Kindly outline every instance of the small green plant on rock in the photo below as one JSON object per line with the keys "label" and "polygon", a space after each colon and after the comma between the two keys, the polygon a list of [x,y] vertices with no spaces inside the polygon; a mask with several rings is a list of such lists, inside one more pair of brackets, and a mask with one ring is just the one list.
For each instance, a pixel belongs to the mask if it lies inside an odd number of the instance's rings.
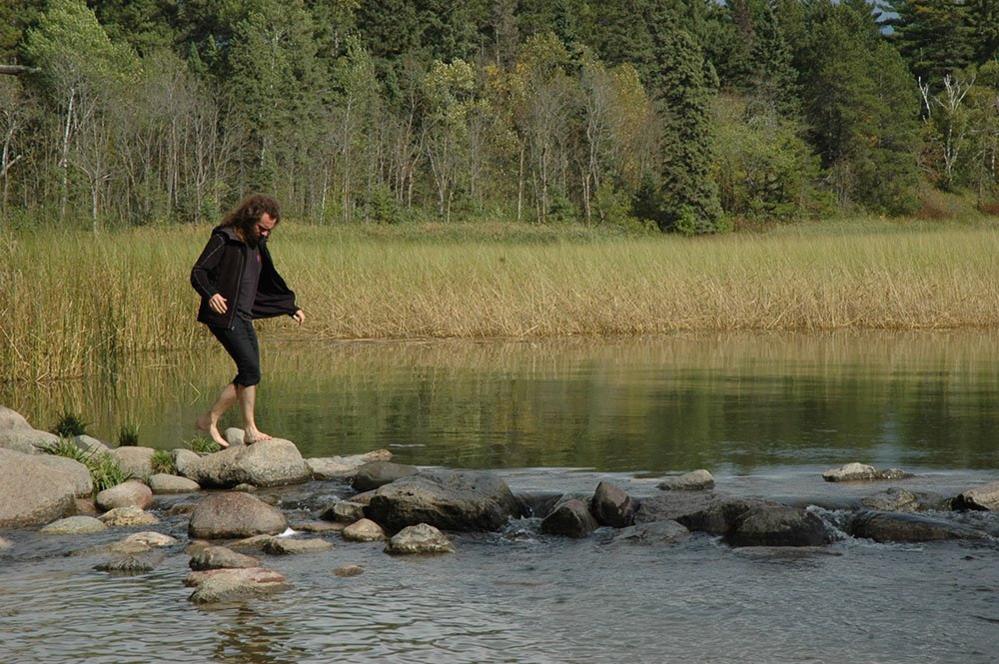
{"label": "small green plant on rock", "polygon": [[128,446],[138,446],[139,430],[138,424],[130,423],[124,423],[119,430],[118,445],[123,447]]}
{"label": "small green plant on rock", "polygon": [[170,451],[161,449],[154,452],[151,462],[152,470],[154,474],[162,473],[167,474],[177,474],[177,470]]}
{"label": "small green plant on rock", "polygon": [[61,416],[52,432],[63,438],[69,438],[80,435],[85,435],[88,424],[76,413],[67,410]]}
{"label": "small green plant on rock", "polygon": [[186,446],[193,451],[201,455],[214,453],[219,451],[222,449],[220,445],[213,440],[204,436],[195,436],[197,437],[185,442]]}
{"label": "small green plant on rock", "polygon": [[48,453],[72,459],[84,465],[90,473],[95,494],[131,479],[132,475],[121,468],[117,459],[111,454],[107,452],[100,452],[96,448],[89,451],[83,450],[72,440],[68,438],[60,438],[59,442],[45,448]]}

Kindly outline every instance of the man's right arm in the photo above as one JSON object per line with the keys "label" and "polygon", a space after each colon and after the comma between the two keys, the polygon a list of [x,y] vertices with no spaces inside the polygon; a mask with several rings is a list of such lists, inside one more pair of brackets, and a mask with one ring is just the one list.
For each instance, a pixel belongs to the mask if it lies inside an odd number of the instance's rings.
{"label": "man's right arm", "polygon": [[209,298],[219,292],[217,288],[209,276],[209,272],[219,265],[222,257],[225,240],[220,234],[213,234],[192,269],[190,279],[192,286],[202,297]]}

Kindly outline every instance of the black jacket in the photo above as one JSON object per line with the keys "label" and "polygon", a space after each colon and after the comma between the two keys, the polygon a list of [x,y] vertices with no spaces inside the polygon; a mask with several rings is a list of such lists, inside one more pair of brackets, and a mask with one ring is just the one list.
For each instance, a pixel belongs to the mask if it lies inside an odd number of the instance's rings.
{"label": "black jacket", "polygon": [[[233,228],[220,226],[213,229],[212,234],[205,248],[192,268],[190,279],[192,285],[201,297],[198,321],[208,325],[229,328],[233,326],[237,310],[237,299],[249,248],[237,237]],[[297,311],[295,296],[275,269],[266,244],[266,238],[261,238],[259,244],[261,260],[261,270],[256,297],[251,311],[252,319],[273,317],[284,314],[291,315]],[[218,314],[209,307],[208,301],[215,293],[220,293],[226,300],[227,309],[225,314]]]}

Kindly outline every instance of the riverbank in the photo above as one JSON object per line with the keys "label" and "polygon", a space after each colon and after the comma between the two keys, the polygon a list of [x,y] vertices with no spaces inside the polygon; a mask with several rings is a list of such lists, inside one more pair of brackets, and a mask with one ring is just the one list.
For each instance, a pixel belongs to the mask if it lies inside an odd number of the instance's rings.
{"label": "riverbank", "polygon": [[[643,335],[682,331],[985,328],[999,326],[999,226],[994,218],[941,222],[856,219],[798,225],[696,239],[583,228],[505,224],[324,228],[284,223],[271,241],[272,253],[309,317],[302,330],[283,320],[262,324],[262,334],[327,339],[460,338]],[[38,232],[10,234],[0,252],[0,356],[6,380],[42,380],[78,376],[97,367],[114,368],[126,354],[139,351],[194,348],[211,341],[193,321],[197,300],[187,281],[190,267],[207,238],[208,226],[141,229],[103,234]]]}

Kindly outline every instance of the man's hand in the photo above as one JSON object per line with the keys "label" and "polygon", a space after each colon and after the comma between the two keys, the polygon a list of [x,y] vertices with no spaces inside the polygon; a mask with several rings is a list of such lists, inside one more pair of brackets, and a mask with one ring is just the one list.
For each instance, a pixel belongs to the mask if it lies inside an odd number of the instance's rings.
{"label": "man's hand", "polygon": [[300,325],[304,323],[305,317],[304,311],[302,309],[298,309],[291,317]]}
{"label": "man's hand", "polygon": [[209,307],[216,313],[223,315],[227,312],[227,302],[225,298],[221,296],[221,294],[216,293],[209,299]]}

